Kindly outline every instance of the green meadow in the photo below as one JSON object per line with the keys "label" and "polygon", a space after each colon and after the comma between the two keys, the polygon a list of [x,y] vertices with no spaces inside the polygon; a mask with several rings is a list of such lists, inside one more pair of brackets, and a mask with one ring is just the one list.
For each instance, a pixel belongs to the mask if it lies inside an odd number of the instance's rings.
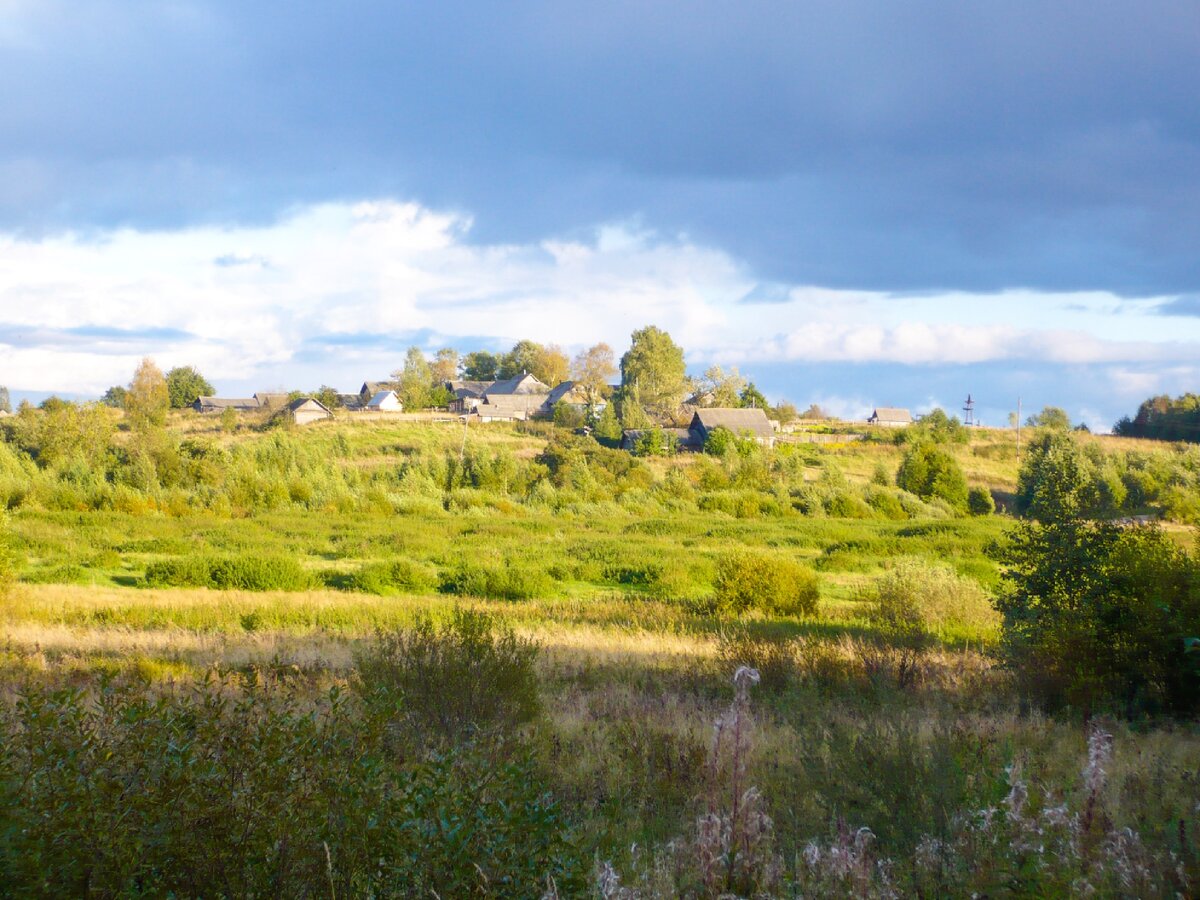
{"label": "green meadow", "polygon": [[[419,415],[382,423],[342,417],[299,430],[174,413],[165,430],[139,435],[107,409],[29,410],[0,425],[0,495],[7,507],[3,600],[3,804],[12,811],[0,825],[0,869],[17,894],[194,895],[204,883],[232,896],[997,896],[1193,896],[1200,873],[1200,736],[1192,719],[1032,705],[1000,658],[1003,554],[1020,488],[1014,433],[985,429],[937,445],[998,507],[985,515],[896,486],[909,446],[886,433],[835,445],[784,437],[775,448],[638,458],[547,424],[469,425]],[[1193,447],[1081,436],[1113,514],[1161,516],[1174,543],[1189,548],[1200,465]]]}

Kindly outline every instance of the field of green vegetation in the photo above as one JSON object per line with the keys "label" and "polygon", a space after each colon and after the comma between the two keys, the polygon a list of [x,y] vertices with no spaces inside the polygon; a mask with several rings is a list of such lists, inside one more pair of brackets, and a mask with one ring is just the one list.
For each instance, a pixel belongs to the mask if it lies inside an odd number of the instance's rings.
{"label": "field of green vegetation", "polygon": [[[469,425],[411,417],[383,423],[341,418],[298,431],[174,414],[166,428],[130,431],[116,410],[67,405],[23,412],[0,425],[0,500],[4,504],[0,733],[0,880],[13,895],[669,897],[768,896],[1194,896],[1200,875],[1200,733],[1190,696],[1200,668],[1177,629],[1199,625],[1200,583],[1191,528],[1200,509],[1200,455],[1195,448],[1102,437],[1027,434],[1021,478],[1013,432],[981,430],[821,445],[782,442],[772,451],[732,443],[723,453],[635,457],[547,424]],[[1073,598],[1122,581],[1124,556],[1163,610],[1185,597],[1176,619],[1124,620],[1038,644],[1021,594],[1097,558],[1099,574],[1061,588]],[[1153,657],[1155,634],[1180,646],[1153,678],[1115,664],[1081,684],[1045,660],[1096,657],[1095,634],[1120,634],[1127,658]],[[1132,514],[1164,517],[1162,531],[1079,524]],[[1045,523],[1020,536],[1016,511]]]}

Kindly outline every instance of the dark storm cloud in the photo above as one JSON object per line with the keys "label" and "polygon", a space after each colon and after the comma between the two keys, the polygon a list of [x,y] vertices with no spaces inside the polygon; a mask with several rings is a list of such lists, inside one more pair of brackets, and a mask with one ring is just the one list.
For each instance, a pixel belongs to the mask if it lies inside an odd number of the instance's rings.
{"label": "dark storm cloud", "polygon": [[521,241],[640,215],[652,228],[681,231],[734,252],[766,280],[887,289],[1108,289],[1131,294],[1176,293],[1200,289],[1200,105],[1200,13],[1191,2],[1059,4],[893,2],[889,1],[580,4],[556,2],[393,4],[18,2],[0,24],[0,77],[9,88],[0,111],[0,224],[29,232],[126,224],[170,225],[271,219],[298,202],[389,194],[473,213],[477,241]]}
{"label": "dark storm cloud", "polygon": [[1159,314],[1170,316],[1200,317],[1200,295],[1194,294],[1178,297],[1159,306],[1157,310]]}

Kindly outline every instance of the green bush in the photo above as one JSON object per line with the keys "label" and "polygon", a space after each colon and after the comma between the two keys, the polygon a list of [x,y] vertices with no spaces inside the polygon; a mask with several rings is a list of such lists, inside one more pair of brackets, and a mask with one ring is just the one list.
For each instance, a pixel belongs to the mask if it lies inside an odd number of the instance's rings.
{"label": "green bush", "polygon": [[973,515],[989,515],[995,512],[995,502],[990,490],[980,486],[975,486],[969,490],[967,502],[969,512]]}
{"label": "green bush", "polygon": [[553,583],[546,571],[510,561],[497,565],[491,565],[463,560],[443,573],[439,585],[439,590],[443,593],[492,599],[515,600],[532,599],[549,595],[553,588]]}
{"label": "green bush", "polygon": [[755,610],[782,615],[811,615],[816,612],[819,595],[817,575],[809,568],[785,556],[741,550],[726,554],[718,560],[714,588],[717,608],[723,612],[738,613]]}
{"label": "green bush", "polygon": [[945,501],[952,509],[962,512],[967,510],[968,492],[965,476],[955,459],[946,451],[931,443],[918,443],[907,448],[895,480],[899,487],[927,501],[938,499]]}
{"label": "green bush", "polygon": [[957,574],[952,570],[917,560],[906,560],[898,563],[864,590],[858,598],[868,605],[868,617],[874,625],[890,636],[914,638],[925,635],[946,636],[949,631],[965,632],[973,636],[991,636],[999,622],[999,616],[989,596],[974,579]]}
{"label": "green bush", "polygon": [[226,590],[267,591],[303,591],[313,589],[317,583],[317,578],[291,557],[250,554],[233,556],[192,556],[156,561],[148,565],[142,583],[148,587],[204,587]]}
{"label": "green bush", "polygon": [[417,760],[396,755],[394,718],[344,691],[313,698],[261,672],[244,679],[209,678],[184,690],[165,693],[146,684],[106,685],[94,692],[29,686],[0,710],[0,877],[4,896],[264,896],[525,897],[539,895],[551,877],[564,897],[584,894],[583,865],[562,815],[524,750],[502,757],[462,744]]}
{"label": "green bush", "polygon": [[996,554],[1005,567],[1004,589],[998,604],[1004,616],[1002,654],[1028,696],[1049,709],[1070,706],[1085,713],[1107,709],[1129,715],[1165,712],[1189,718],[1200,711],[1200,652],[1195,641],[1200,635],[1200,560],[1180,548],[1164,532],[1152,527],[1124,527],[1074,518],[1045,523],[1022,522]]}
{"label": "green bush", "polygon": [[410,593],[417,594],[430,592],[436,589],[438,584],[436,574],[432,569],[408,559],[397,559],[388,561],[366,563],[350,577],[348,586],[352,590],[380,595],[396,593]]}
{"label": "green bush", "polygon": [[479,732],[508,733],[534,718],[541,710],[535,666],[540,648],[533,642],[516,636],[512,629],[487,614],[456,609],[450,621],[439,627],[426,617],[407,629],[378,632],[376,643],[357,657],[358,690],[374,704],[382,704],[410,724],[418,733],[436,741],[455,741]]}

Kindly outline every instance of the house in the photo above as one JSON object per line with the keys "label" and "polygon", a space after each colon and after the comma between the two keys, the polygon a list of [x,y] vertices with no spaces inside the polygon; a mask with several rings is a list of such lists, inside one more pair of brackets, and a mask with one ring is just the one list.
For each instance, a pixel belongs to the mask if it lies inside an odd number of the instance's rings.
{"label": "house", "polygon": [[370,400],[377,394],[383,391],[391,390],[393,386],[392,382],[384,381],[365,381],[360,389],[359,396],[361,399],[361,405],[365,407]]}
{"label": "house", "polygon": [[366,406],[367,411],[372,412],[402,412],[403,406],[395,392],[391,390],[381,390],[371,397]]}
{"label": "house", "polygon": [[551,415],[555,406],[560,402],[564,402],[573,406],[584,407],[588,399],[584,391],[573,381],[564,381],[549,392],[545,405]]}
{"label": "house", "polygon": [[450,410],[461,414],[473,412],[482,401],[485,393],[496,382],[480,381],[446,381],[445,386],[454,398],[449,405]]}
{"label": "house", "polygon": [[338,398],[342,408],[348,411],[360,411],[365,408],[365,402],[360,394],[338,394]]}
{"label": "house", "polygon": [[688,428],[691,435],[690,442],[696,446],[702,448],[710,433],[718,428],[724,428],[739,436],[746,434],[753,437],[759,444],[770,448],[775,443],[774,431],[765,412],[758,408],[708,408],[695,411]]}
{"label": "house", "polygon": [[304,425],[321,420],[333,418],[330,410],[317,400],[313,398],[298,398],[287,405],[280,413],[298,425]]}
{"label": "house", "polygon": [[260,392],[253,395],[258,408],[280,410],[287,406],[289,402],[289,394],[280,392]]}
{"label": "house", "polygon": [[[550,388],[527,372],[519,376],[495,382],[486,388],[478,403],[474,405],[473,412],[479,416],[481,421],[521,421],[540,415],[548,415],[551,409],[547,404],[552,392]],[[455,408],[460,412],[466,410]]]}
{"label": "house", "polygon": [[909,409],[899,408],[877,407],[867,421],[869,424],[894,427],[912,424],[913,419]]}
{"label": "house", "polygon": [[253,398],[237,398],[198,397],[192,404],[192,408],[198,413],[211,414],[218,414],[224,412],[227,408],[238,412],[254,411],[259,409],[258,401]]}

